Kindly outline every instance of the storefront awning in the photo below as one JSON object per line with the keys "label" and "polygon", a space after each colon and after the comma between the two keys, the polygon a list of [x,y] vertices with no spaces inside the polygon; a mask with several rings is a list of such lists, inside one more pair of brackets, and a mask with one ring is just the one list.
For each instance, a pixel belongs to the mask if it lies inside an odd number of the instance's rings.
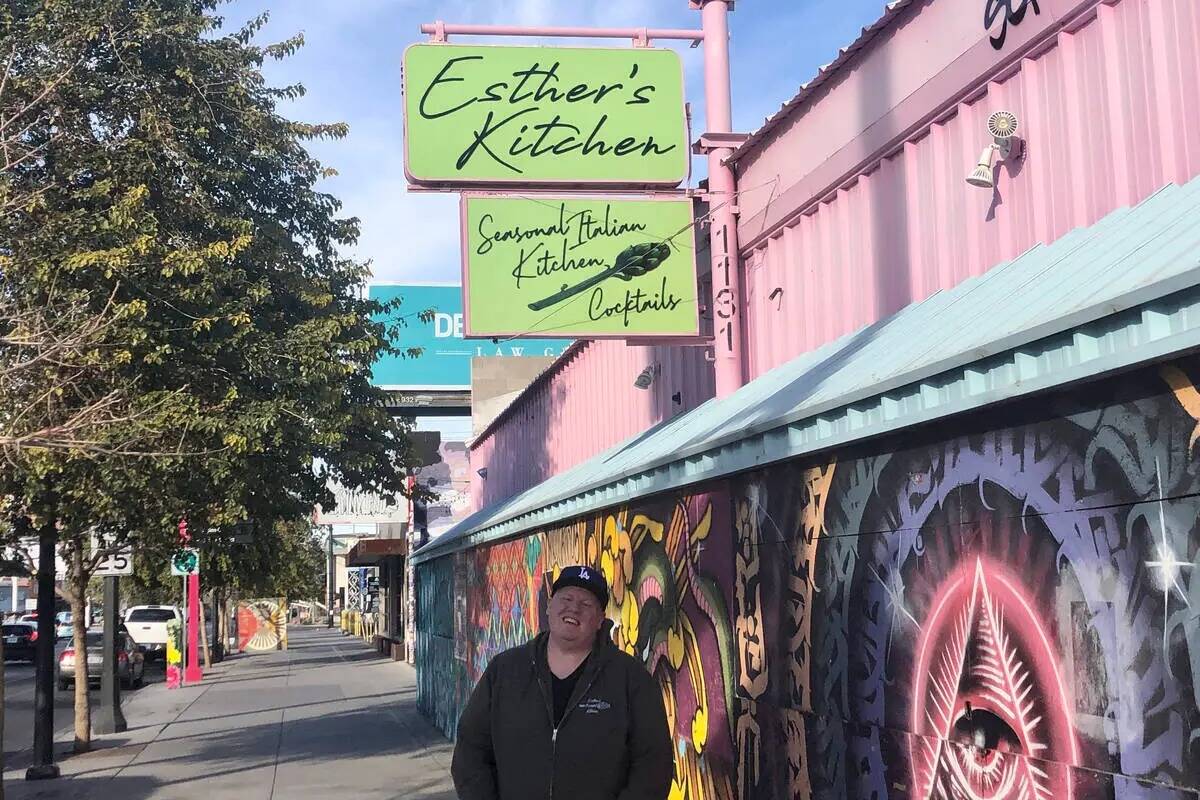
{"label": "storefront awning", "polygon": [[1136,207],[1117,210],[1090,227],[1075,230],[1049,245],[1038,245],[1013,260],[774,369],[732,394],[665,422],[514,497],[479,511],[413,555],[414,563],[652,495],[799,457],[1143,364],[1200,347],[1200,178],[1181,187],[1169,184]]}
{"label": "storefront awning", "polygon": [[377,566],[388,556],[404,556],[407,552],[407,541],[403,539],[365,539],[358,542],[350,549],[347,559],[347,566],[356,567]]}

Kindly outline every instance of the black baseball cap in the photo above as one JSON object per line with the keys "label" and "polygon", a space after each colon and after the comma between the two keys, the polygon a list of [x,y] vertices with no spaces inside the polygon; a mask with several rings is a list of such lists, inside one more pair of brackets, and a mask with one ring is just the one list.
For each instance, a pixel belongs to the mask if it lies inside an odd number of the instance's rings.
{"label": "black baseball cap", "polygon": [[573,586],[590,591],[597,599],[602,608],[607,607],[608,597],[608,588],[607,583],[601,571],[589,566],[576,565],[563,568],[558,577],[553,583],[551,591],[551,597],[564,587]]}

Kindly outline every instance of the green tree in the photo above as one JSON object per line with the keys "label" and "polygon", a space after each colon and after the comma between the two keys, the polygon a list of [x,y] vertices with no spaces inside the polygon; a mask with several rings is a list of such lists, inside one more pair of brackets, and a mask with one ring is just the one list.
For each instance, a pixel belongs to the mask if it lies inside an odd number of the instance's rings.
{"label": "green tree", "polygon": [[[170,560],[174,547],[160,544],[159,546],[139,547],[133,555],[133,574],[121,580],[122,599],[125,606],[152,604],[178,604],[180,597],[180,579],[170,574]],[[204,583],[208,585],[210,577],[207,563],[201,566],[204,570]]]}
{"label": "green tree", "polygon": [[238,589],[244,597],[282,598],[287,601],[323,599],[325,590],[326,554],[308,519],[275,522],[275,536],[265,537],[258,554],[264,563],[264,569],[241,577]]}
{"label": "green tree", "polygon": [[[382,393],[369,383],[370,366],[382,351],[393,351],[388,330],[373,319],[388,310],[362,296],[368,267],[342,255],[358,234],[357,220],[339,216],[339,202],[317,185],[330,174],[305,148],[306,140],[346,136],[346,125],[297,123],[282,116],[276,103],[302,95],[302,87],[268,87],[260,71],[265,59],[286,57],[302,44],[299,37],[268,47],[253,43],[264,17],[230,33],[223,32],[215,0],[11,0],[0,9],[0,159],[0,293],[17,313],[43,308],[49,321],[70,314],[96,321],[89,337],[71,352],[89,369],[26,371],[15,404],[36,396],[52,431],[109,397],[112,407],[75,444],[38,441],[16,451],[16,466],[0,474],[0,491],[22,515],[57,525],[71,574],[65,590],[81,621],[84,594],[99,554],[90,549],[89,530],[98,527],[141,550],[170,547],[181,517],[196,531],[246,520],[297,520],[318,503],[331,508],[330,479],[365,492],[404,493],[403,476],[414,458],[405,425],[388,415]],[[90,747],[90,710],[85,689],[76,692],[76,749]],[[84,657],[83,629],[76,627],[76,652]]]}

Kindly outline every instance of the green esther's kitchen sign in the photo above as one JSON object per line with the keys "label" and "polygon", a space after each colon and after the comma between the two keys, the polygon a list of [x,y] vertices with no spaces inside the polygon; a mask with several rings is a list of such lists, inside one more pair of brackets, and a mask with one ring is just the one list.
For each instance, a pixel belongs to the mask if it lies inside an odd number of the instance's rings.
{"label": "green esther's kitchen sign", "polygon": [[690,165],[681,63],[675,51],[643,48],[614,49],[477,46],[421,44],[409,46],[404,55],[405,171],[411,182],[442,185],[557,184],[675,186],[687,177]]}
{"label": "green esther's kitchen sign", "polygon": [[466,334],[475,337],[639,337],[697,335],[698,312],[692,201],[685,199],[656,200],[466,195],[462,202],[464,289],[466,296]]}

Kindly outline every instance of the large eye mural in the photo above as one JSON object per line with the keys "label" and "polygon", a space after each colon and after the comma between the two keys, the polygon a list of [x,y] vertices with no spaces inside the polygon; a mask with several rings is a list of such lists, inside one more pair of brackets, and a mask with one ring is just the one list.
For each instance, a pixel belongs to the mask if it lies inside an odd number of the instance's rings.
{"label": "large eye mural", "polygon": [[[1080,767],[1100,764],[1094,743],[1083,743],[1078,725],[1102,726],[1110,695],[1104,676],[1073,674],[1080,668],[1105,668],[1081,649],[1095,636],[1087,584],[1099,571],[1080,574],[1064,543],[1093,518],[1056,511],[1044,487],[1061,488],[1074,466],[1061,448],[1030,450],[1030,439],[1001,437],[890,457],[865,470],[843,470],[841,510],[862,509],[862,519],[847,515],[835,524],[858,528],[862,535],[832,539],[830,555],[853,570],[855,590],[846,606],[848,719],[867,725],[845,728],[845,795],[973,800],[1071,800],[1094,796],[1093,787],[1080,787]],[[1020,459],[1024,470],[1012,469],[1010,459]]]}
{"label": "large eye mural", "polygon": [[1053,648],[1018,579],[994,561],[978,557],[962,565],[943,583],[921,633],[914,662],[912,730],[920,734],[911,752],[915,796],[992,800],[1015,798],[1073,800],[1070,765],[1078,763],[1078,749],[1070,721],[1070,706]]}

